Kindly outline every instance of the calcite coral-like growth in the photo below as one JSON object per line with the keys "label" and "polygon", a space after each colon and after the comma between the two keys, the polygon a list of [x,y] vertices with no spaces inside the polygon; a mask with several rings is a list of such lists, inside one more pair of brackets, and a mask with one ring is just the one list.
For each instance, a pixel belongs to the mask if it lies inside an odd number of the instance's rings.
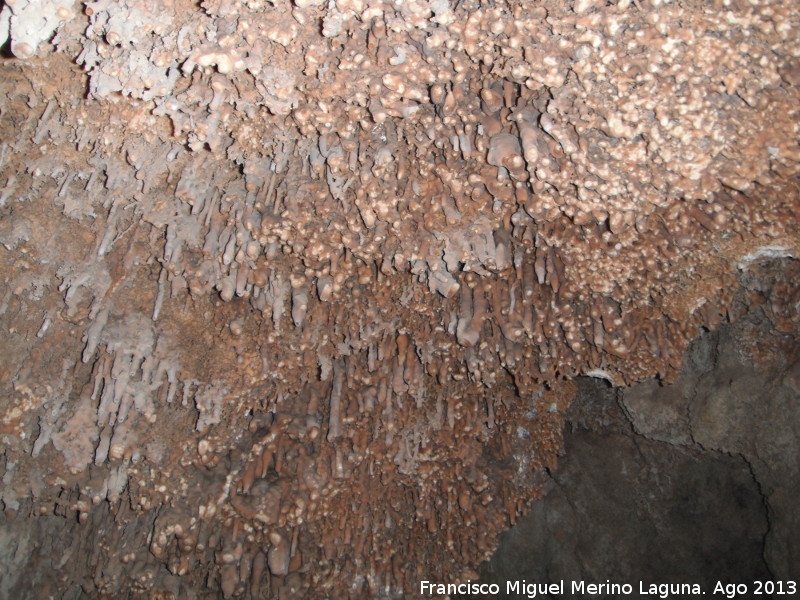
{"label": "calcite coral-like growth", "polygon": [[[0,584],[0,595],[80,589],[89,596],[217,597],[394,597],[412,593],[419,579],[441,580],[466,572],[491,553],[498,536],[540,491],[540,473],[554,464],[574,376],[590,373],[619,385],[677,374],[684,349],[699,329],[727,320],[740,275],[766,257],[799,255],[800,13],[792,0],[681,2],[663,0],[544,2],[308,0],[98,1],[7,0],[0,14],[0,42],[9,41],[0,97],[0,321],[3,327],[0,428],[4,446],[1,495],[9,527],[29,527],[9,553],[12,574]],[[783,328],[797,327],[796,312],[777,302],[773,311]],[[58,531],[33,550],[27,540],[38,527]],[[797,294],[789,278],[778,296]],[[73,567],[46,572],[48,560]]]}

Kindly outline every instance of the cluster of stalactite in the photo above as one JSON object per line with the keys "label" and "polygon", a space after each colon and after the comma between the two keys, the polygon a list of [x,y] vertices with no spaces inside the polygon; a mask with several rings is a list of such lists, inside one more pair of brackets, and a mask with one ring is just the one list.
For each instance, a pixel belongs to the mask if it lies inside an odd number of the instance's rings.
{"label": "cluster of stalactite", "polygon": [[[8,519],[70,517],[70,534],[101,539],[85,570],[62,571],[47,585],[78,586],[90,594],[220,592],[226,597],[302,597],[314,590],[337,597],[391,597],[410,592],[418,579],[452,576],[488,557],[500,532],[540,493],[540,473],[554,465],[574,375],[587,374],[621,385],[655,376],[668,380],[677,373],[686,346],[699,330],[736,316],[731,306],[742,277],[766,258],[798,256],[800,15],[790,2],[682,4],[661,1],[545,3],[304,1],[199,2],[14,0],[0,11],[0,34],[14,56],[0,64],[0,244],[2,351],[2,502]],[[796,279],[776,277],[767,321],[796,329]],[[41,580],[14,578],[18,590]]]}

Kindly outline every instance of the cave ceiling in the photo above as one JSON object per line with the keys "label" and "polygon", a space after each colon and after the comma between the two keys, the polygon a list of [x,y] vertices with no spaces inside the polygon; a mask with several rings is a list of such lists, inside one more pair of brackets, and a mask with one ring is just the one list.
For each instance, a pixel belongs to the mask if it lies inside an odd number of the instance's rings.
{"label": "cave ceiling", "polygon": [[[565,411],[580,374],[603,378],[616,386],[677,376],[685,348],[698,333],[732,318],[743,275],[767,258],[796,257],[800,251],[800,10],[792,0],[739,1],[591,0],[526,2],[418,0],[133,1],[6,0],[0,16],[0,164],[0,398],[2,502],[7,518],[62,518],[64,525],[50,543],[73,548],[85,568],[48,575],[54,589],[80,588],[89,597],[208,590],[209,597],[302,597],[311,591],[332,597],[396,597],[410,592],[418,579],[467,574],[491,554],[498,537],[541,492],[541,474],[556,465]],[[797,332],[797,280],[776,275],[770,286],[775,329]],[[93,539],[96,550],[79,550],[80,538]]]}

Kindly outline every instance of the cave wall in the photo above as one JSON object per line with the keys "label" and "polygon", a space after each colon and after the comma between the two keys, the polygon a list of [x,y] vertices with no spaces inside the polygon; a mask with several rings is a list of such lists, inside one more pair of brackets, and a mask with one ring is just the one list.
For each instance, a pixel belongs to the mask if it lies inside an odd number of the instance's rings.
{"label": "cave wall", "polygon": [[[533,504],[530,512],[500,538],[498,550],[481,570],[482,581],[499,583],[502,597],[519,597],[508,593],[506,582],[556,583],[577,581],[631,584],[638,593],[640,583],[698,583],[709,594],[717,582],[751,582],[773,578],[763,555],[763,541],[770,529],[764,500],[744,458],[651,440],[630,432],[632,427],[617,403],[617,393],[612,393],[601,422],[594,413],[584,422],[570,421],[565,438],[565,453],[553,474],[544,499]],[[596,382],[578,395],[576,402],[597,402],[605,391]]]}
{"label": "cave wall", "polygon": [[562,445],[563,418],[581,374],[603,378],[617,386],[678,376],[685,348],[700,331],[736,319],[765,297],[765,328],[792,331],[797,327],[796,269],[791,261],[757,285],[747,279],[769,258],[798,256],[800,14],[791,0],[690,2],[644,1],[507,2],[258,0],[136,1],[7,0],[0,11],[0,382],[1,496],[8,565],[1,591],[26,597],[48,588],[76,596],[300,597],[313,591],[335,597],[397,597],[411,593],[418,578],[468,575],[495,550],[497,537],[539,498]]}
{"label": "cave wall", "polygon": [[[771,331],[757,308],[736,322],[702,334],[689,348],[678,380],[666,386],[654,379],[623,390],[590,380],[581,380],[576,397],[568,412],[563,454],[546,487],[546,495],[513,528],[502,534],[496,554],[481,567],[482,581],[502,584],[523,580],[539,583],[580,580],[639,584],[698,583],[708,594],[720,582],[746,584],[752,593],[754,581],[796,581],[800,575],[800,528],[796,520],[800,469],[797,464],[800,423],[800,390],[796,384],[800,368],[796,333]],[[772,277],[778,267],[772,264],[761,277]]]}

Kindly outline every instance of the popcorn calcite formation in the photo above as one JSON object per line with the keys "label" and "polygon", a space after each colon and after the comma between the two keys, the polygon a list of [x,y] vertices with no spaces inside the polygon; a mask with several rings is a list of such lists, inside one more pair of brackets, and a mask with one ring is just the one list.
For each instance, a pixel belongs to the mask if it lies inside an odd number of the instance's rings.
{"label": "popcorn calcite formation", "polygon": [[[742,275],[770,257],[795,257],[800,253],[798,179],[800,172],[800,12],[791,0],[755,2],[534,2],[310,0],[94,1],[7,0],[0,13],[0,41],[9,40],[0,83],[0,264],[2,499],[8,528],[29,527],[5,548],[11,574],[0,583],[0,595],[40,593],[144,597],[397,597],[412,594],[416,580],[466,574],[492,552],[498,535],[540,494],[543,470],[556,465],[564,410],[575,392],[571,378],[586,373],[622,386],[653,377],[674,379],[690,339],[729,318]],[[776,327],[797,331],[797,280],[786,278],[772,299]],[[36,545],[37,530],[57,519],[59,533]]]}

